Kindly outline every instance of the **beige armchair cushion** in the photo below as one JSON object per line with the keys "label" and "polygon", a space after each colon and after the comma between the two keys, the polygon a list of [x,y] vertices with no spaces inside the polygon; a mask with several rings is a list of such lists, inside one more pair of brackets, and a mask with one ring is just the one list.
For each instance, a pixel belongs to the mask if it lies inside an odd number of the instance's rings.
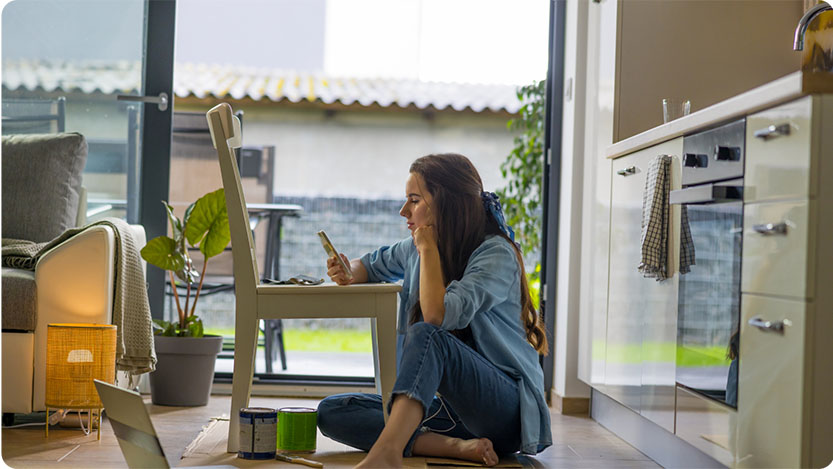
{"label": "beige armchair cushion", "polygon": [[87,144],[85,138],[77,133],[61,133],[37,135],[11,135],[2,137],[2,237],[41,242],[49,241],[75,226],[81,189],[82,173],[87,157]]}

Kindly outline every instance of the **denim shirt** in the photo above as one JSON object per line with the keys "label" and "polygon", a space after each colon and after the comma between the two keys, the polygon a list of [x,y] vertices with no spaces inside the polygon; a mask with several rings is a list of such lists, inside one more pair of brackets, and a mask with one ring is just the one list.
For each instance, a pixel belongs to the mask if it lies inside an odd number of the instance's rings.
{"label": "denim shirt", "polygon": [[[514,249],[506,240],[498,236],[489,236],[471,255],[462,278],[451,282],[446,289],[444,301],[445,313],[441,327],[449,331],[470,327],[477,351],[506,374],[517,381],[520,395],[522,438],[522,453],[535,454],[552,445],[549,412],[544,395],[543,373],[535,350],[527,341],[524,327],[521,322],[520,286],[519,267]],[[363,256],[361,260],[371,282],[403,280],[399,304],[397,362],[398,364],[412,306],[419,298],[419,256],[411,238],[406,238],[390,246],[385,246]]]}

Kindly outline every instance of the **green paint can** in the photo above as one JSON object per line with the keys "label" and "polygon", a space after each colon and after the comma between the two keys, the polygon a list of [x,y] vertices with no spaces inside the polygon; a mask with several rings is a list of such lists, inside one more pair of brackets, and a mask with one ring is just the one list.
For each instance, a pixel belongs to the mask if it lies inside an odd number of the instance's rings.
{"label": "green paint can", "polygon": [[315,409],[303,407],[285,407],[278,410],[277,452],[306,452],[310,453],[315,452],[316,448],[317,424],[317,412]]}

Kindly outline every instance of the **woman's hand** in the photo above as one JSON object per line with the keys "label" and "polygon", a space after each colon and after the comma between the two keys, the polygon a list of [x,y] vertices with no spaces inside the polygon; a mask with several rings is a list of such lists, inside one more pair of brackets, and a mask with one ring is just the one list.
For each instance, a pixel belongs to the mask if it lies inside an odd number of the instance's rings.
{"label": "woman's hand", "polygon": [[[339,262],[333,257],[329,257],[327,260],[327,265],[328,269],[327,274],[331,279],[331,280],[340,285],[347,285],[352,283],[355,278],[351,279],[348,278],[346,273]],[[344,254],[338,253],[346,265],[350,265],[350,262]]]}
{"label": "woman's hand", "polygon": [[433,225],[424,225],[415,229],[412,234],[414,243],[421,257],[426,250],[437,250],[437,239],[436,232]]}

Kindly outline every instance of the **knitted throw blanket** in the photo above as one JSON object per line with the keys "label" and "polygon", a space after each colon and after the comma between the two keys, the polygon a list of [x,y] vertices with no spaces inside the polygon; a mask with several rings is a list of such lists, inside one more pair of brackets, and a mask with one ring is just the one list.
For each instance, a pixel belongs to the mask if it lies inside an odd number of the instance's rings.
{"label": "knitted throw blanket", "polygon": [[107,218],[86,226],[68,230],[54,240],[42,243],[20,240],[2,239],[2,266],[34,271],[39,259],[49,250],[81,232],[93,226],[104,225],[111,227],[115,232],[114,284],[112,316],[112,323],[117,326],[116,368],[134,375],[155,371],[156,357],[153,339],[152,324],[144,274],[138,249],[129,226],[124,220],[113,218]]}

